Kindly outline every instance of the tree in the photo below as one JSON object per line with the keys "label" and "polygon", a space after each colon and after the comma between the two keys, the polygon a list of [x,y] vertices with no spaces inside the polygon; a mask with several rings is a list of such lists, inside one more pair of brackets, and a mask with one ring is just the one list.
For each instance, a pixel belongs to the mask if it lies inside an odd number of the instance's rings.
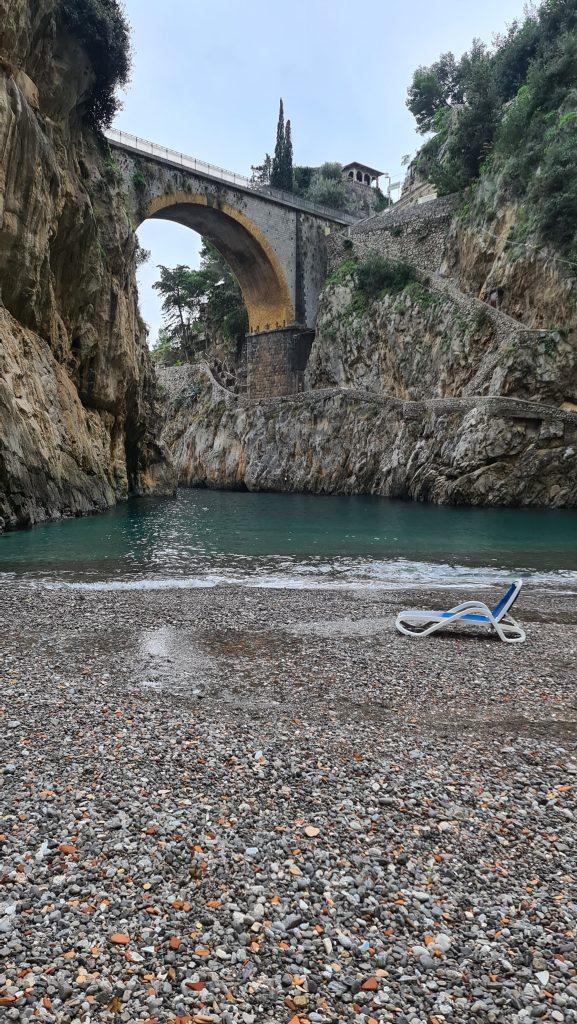
{"label": "tree", "polygon": [[284,107],[282,97],[280,101],[275,149],[270,174],[270,182],[271,186],[287,191],[293,191],[293,149],[290,119],[285,124],[284,117]]}
{"label": "tree", "polygon": [[342,164],[339,162],[331,161],[327,161],[320,166],[317,173],[322,177],[328,180],[332,180],[340,182],[342,179]]}
{"label": "tree", "polygon": [[76,37],[86,52],[92,64],[93,79],[83,103],[85,120],[93,129],[102,130],[110,126],[119,107],[116,90],[126,84],[130,73],[130,49],[129,28],[118,0],[60,0],[63,23]]}
{"label": "tree", "polygon": [[180,265],[172,269],[160,266],[160,280],[153,286],[163,297],[163,330],[156,347],[159,351],[158,358],[165,361],[165,353],[169,353],[171,361],[191,361],[208,346],[226,342],[238,348],[248,330],[248,318],[239,285],[225,260],[211,244],[204,240],[201,252],[200,267],[196,270]]}
{"label": "tree", "polygon": [[318,204],[327,206],[336,209],[345,209],[347,198],[346,189],[342,178],[337,179],[330,177],[325,177],[320,171],[315,173],[310,185],[305,194],[307,199]]}
{"label": "tree", "polygon": [[283,156],[283,183],[282,188],[287,191],[292,191],[293,185],[293,150],[291,128],[291,122],[289,118],[286,123],[285,136],[285,142]]}
{"label": "tree", "polygon": [[436,116],[440,110],[462,100],[461,69],[451,51],[440,56],[438,61],[428,68],[420,66],[415,72],[412,83],[408,92],[407,106],[416,119],[419,132],[424,133],[434,130]]}
{"label": "tree", "polygon": [[233,344],[238,350],[248,330],[248,317],[240,287],[228,264],[214,246],[205,241],[201,253],[201,267],[194,275],[199,294],[203,298],[199,318],[203,329],[214,345],[223,341]]}
{"label": "tree", "polygon": [[179,346],[182,359],[190,360],[196,354],[198,343],[198,331],[196,322],[199,311],[199,300],[192,270],[188,266],[180,265],[172,269],[159,265],[160,279],[154,285],[155,290],[163,297],[162,307],[164,324],[164,332],[172,342]]}
{"label": "tree", "polygon": [[307,191],[310,186],[317,169],[309,166],[297,166],[293,167],[293,190],[298,196],[306,197]]}
{"label": "tree", "polygon": [[577,173],[574,155],[577,145],[577,0],[543,0],[528,7],[523,21],[512,24],[505,35],[496,38],[490,51],[477,39],[457,64],[451,54],[445,54],[429,68],[417,68],[408,96],[408,105],[415,116],[420,131],[433,133],[416,156],[415,168],[428,180],[434,183],[441,194],[461,190],[487,175],[492,176],[487,188],[472,191],[469,215],[492,216],[500,203],[515,199],[519,207],[518,226],[519,238],[524,242],[530,233],[538,243],[550,243],[573,258],[577,258]]}
{"label": "tree", "polygon": [[284,107],[282,97],[280,101],[275,149],[272,164],[270,182],[273,187],[279,188],[283,188],[283,183],[284,178],[283,169],[283,165],[285,146],[285,140]]}
{"label": "tree", "polygon": [[[275,148],[273,158],[267,153],[262,163],[251,167],[251,181],[258,186],[265,186],[270,185],[281,190],[293,192],[295,187],[293,161],[293,148],[291,123],[288,119],[285,126],[283,101],[281,97],[279,108]],[[302,186],[300,182],[296,184],[300,192]]]}
{"label": "tree", "polygon": [[252,183],[261,186],[269,185],[271,180],[272,166],[272,157],[267,153],[261,165],[251,165],[251,179]]}
{"label": "tree", "polygon": [[181,361],[181,351],[178,342],[173,339],[167,331],[160,329],[156,342],[152,346],[151,352],[153,360],[158,363],[165,366],[175,365]]}
{"label": "tree", "polygon": [[450,112],[444,124],[439,111],[436,123],[446,135],[443,159],[432,168],[431,179],[441,193],[453,192],[463,189],[478,177],[481,166],[491,150],[499,117],[499,104],[492,72],[491,58],[483,44],[475,40],[470,52],[463,56],[459,70],[459,75],[464,102]]}

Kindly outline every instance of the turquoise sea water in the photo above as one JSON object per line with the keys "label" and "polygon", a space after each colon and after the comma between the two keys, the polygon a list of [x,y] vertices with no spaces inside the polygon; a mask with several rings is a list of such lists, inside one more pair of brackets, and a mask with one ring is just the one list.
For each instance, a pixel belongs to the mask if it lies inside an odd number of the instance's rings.
{"label": "turquoise sea water", "polygon": [[443,507],[361,496],[349,497],[264,494],[193,490],[179,492],[178,499],[135,499],[101,515],[49,524],[0,536],[0,582],[6,584],[15,579],[42,580],[58,585],[119,587],[207,586],[223,582],[267,586],[380,586],[488,579],[524,575],[544,584],[577,584],[577,511]]}

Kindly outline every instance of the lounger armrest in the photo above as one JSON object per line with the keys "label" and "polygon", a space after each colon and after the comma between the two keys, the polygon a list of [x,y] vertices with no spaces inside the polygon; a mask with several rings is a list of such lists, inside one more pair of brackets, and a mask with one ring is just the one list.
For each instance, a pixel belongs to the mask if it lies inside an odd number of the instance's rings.
{"label": "lounger armrest", "polygon": [[448,614],[454,614],[469,609],[474,609],[481,610],[492,617],[492,613],[488,606],[484,602],[476,600],[464,602],[448,610]]}

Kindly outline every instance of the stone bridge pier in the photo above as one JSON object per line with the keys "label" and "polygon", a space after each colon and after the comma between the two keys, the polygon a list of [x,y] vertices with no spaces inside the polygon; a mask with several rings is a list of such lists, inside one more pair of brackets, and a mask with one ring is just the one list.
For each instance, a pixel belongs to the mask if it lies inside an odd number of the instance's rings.
{"label": "stone bridge pier", "polygon": [[247,370],[247,389],[249,398],[260,399],[296,394],[303,389],[304,374],[314,338],[314,330],[305,330],[296,326],[289,326],[278,329],[248,334],[246,340]]}
{"label": "stone bridge pier", "polygon": [[209,240],[226,260],[239,283],[248,312],[249,332],[246,342],[248,394],[253,399],[295,394],[300,389],[314,333],[319,295],[326,276],[328,235],[344,226],[354,222],[355,218],[270,188],[257,188],[246,178],[122,133],[108,132],[108,140],[122,176],[135,229],[146,219],[165,219],[187,226]]}

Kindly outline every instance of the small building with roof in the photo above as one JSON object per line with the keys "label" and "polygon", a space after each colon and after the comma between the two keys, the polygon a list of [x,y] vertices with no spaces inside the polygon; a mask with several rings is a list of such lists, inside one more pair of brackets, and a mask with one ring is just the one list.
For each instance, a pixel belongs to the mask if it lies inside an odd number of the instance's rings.
{"label": "small building with roof", "polygon": [[343,166],[342,173],[344,179],[351,182],[369,187],[374,185],[378,186],[379,178],[385,173],[358,162],[352,162]]}

